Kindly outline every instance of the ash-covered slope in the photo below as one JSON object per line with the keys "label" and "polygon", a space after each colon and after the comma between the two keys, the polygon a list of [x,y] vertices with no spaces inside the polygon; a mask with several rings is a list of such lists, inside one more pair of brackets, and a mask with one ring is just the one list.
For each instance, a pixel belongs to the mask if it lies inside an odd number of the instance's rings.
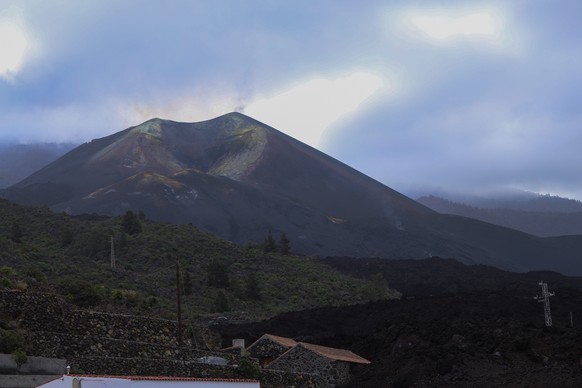
{"label": "ash-covered slope", "polygon": [[290,239],[294,251],[309,254],[367,256],[394,258],[416,258],[437,255],[475,263],[484,263],[513,270],[552,269],[564,272],[582,271],[582,264],[577,264],[570,252],[579,242],[570,240],[563,250],[559,244],[511,230],[460,217],[442,216],[342,163],[278,131],[242,114],[231,113],[212,120],[196,123],[181,123],[156,119],[80,146],[2,193],[5,198],[24,204],[45,204],[57,211],[65,211],[72,214],[89,213],[116,215],[129,210],[141,210],[150,218],[163,221],[192,224],[239,243],[262,241],[270,230],[275,238],[284,231]]}

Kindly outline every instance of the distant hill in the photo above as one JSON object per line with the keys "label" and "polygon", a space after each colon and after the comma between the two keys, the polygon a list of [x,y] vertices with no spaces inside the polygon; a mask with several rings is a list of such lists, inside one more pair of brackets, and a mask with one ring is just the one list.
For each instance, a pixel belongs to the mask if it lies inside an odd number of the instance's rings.
{"label": "distant hill", "polygon": [[14,184],[63,155],[67,152],[76,147],[76,144],[70,143],[33,143],[29,144],[24,144],[12,145],[0,144],[0,188],[4,188]]}
{"label": "distant hill", "polygon": [[563,197],[520,190],[516,190],[506,192],[492,193],[482,196],[447,192],[435,193],[417,196],[418,197],[433,197],[442,198],[454,202],[481,208],[502,208],[538,212],[557,212],[561,213],[578,212],[582,212],[582,201]]}
{"label": "distant hill", "polygon": [[582,235],[582,202],[554,196],[540,195],[533,198],[521,200],[503,200],[497,199],[468,201],[470,204],[456,202],[436,196],[424,196],[417,199],[422,204],[440,213],[457,215],[468,217],[543,237],[570,235]]}
{"label": "distant hill", "polygon": [[286,234],[297,252],[308,255],[327,255],[394,258],[452,257],[467,263],[481,263],[517,271],[551,269],[567,273],[582,273],[582,264],[578,259],[577,239],[564,244],[467,218],[442,215],[315,149],[245,115],[232,113],[214,119],[197,123],[182,123],[156,119],[80,146],[18,183],[0,192],[3,197],[22,204],[45,205],[56,211],[72,214],[94,213],[110,216],[122,215],[128,210],[144,212],[148,218],[161,221],[194,225],[236,243],[262,242],[269,231],[276,235]]}

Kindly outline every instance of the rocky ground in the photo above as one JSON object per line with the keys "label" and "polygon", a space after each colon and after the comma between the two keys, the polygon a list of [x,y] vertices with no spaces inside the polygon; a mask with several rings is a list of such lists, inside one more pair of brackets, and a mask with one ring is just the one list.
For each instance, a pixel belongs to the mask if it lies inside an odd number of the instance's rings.
{"label": "rocky ground", "polygon": [[[500,386],[523,387],[582,387],[582,283],[579,278],[567,278],[555,273],[512,274],[487,267],[466,267],[449,260],[432,259],[418,262],[402,261],[392,263],[393,287],[403,289],[404,297],[400,300],[382,301],[342,308],[325,308],[283,314],[266,321],[241,325],[222,325],[217,327],[225,342],[232,338],[245,338],[250,342],[264,333],[280,335],[328,346],[349,349],[372,361],[371,365],[353,366],[351,387],[493,387]],[[532,298],[540,292],[539,282],[543,274],[549,279],[549,289],[557,294],[551,298],[553,326],[549,328],[544,323],[543,305]],[[373,261],[352,265],[352,270],[363,274],[390,271],[386,263],[376,267]],[[350,269],[349,259],[341,259],[345,270]],[[570,312],[575,326],[571,327]]]}

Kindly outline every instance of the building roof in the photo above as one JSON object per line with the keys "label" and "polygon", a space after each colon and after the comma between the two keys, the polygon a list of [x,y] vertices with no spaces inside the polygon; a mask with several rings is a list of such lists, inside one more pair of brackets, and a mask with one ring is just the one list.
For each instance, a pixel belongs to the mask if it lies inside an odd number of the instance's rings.
{"label": "building roof", "polygon": [[349,350],[340,349],[328,347],[302,342],[298,342],[290,338],[282,337],[269,334],[265,334],[249,347],[249,348],[263,339],[268,339],[281,345],[292,349],[297,346],[301,346],[331,360],[349,362],[363,364],[370,364],[370,361],[357,355]]}
{"label": "building roof", "polygon": [[217,378],[198,378],[188,377],[166,376],[130,376],[108,375],[75,374],[70,374],[66,376],[83,378],[100,378],[121,379],[139,381],[151,380],[152,381],[197,381],[220,382],[232,382],[251,383],[255,383],[259,380],[245,379],[239,379]]}
{"label": "building roof", "polygon": [[363,358],[348,350],[334,348],[311,344],[309,343],[300,342],[298,345],[310,350],[322,356],[332,360],[349,362],[363,364],[369,364],[372,363],[368,360]]}
{"label": "building roof", "polygon": [[255,343],[261,340],[262,339],[269,339],[285,347],[293,347],[297,345],[299,343],[294,340],[290,338],[282,337],[269,334],[265,334],[260,338]]}

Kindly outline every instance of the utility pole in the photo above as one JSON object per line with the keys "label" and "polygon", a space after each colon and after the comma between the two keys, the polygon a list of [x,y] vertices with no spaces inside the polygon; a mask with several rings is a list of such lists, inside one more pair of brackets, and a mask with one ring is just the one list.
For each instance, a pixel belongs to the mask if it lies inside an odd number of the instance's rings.
{"label": "utility pole", "polygon": [[113,236],[111,236],[110,241],[111,249],[110,247],[111,253],[111,269],[114,270],[115,270],[116,266],[115,254],[114,249],[114,240]]}
{"label": "utility pole", "polygon": [[182,347],[182,330],[181,307],[181,297],[180,274],[180,265],[178,260],[176,260],[176,273],[177,295],[177,326],[178,324],[177,331],[177,337],[178,345]]}
{"label": "utility pole", "polygon": [[539,302],[544,303],[545,323],[547,327],[552,327],[552,321],[551,314],[549,297],[556,295],[552,292],[548,292],[548,288],[547,283],[540,281],[539,285],[541,286],[542,290],[542,296],[536,296],[533,298]]}

